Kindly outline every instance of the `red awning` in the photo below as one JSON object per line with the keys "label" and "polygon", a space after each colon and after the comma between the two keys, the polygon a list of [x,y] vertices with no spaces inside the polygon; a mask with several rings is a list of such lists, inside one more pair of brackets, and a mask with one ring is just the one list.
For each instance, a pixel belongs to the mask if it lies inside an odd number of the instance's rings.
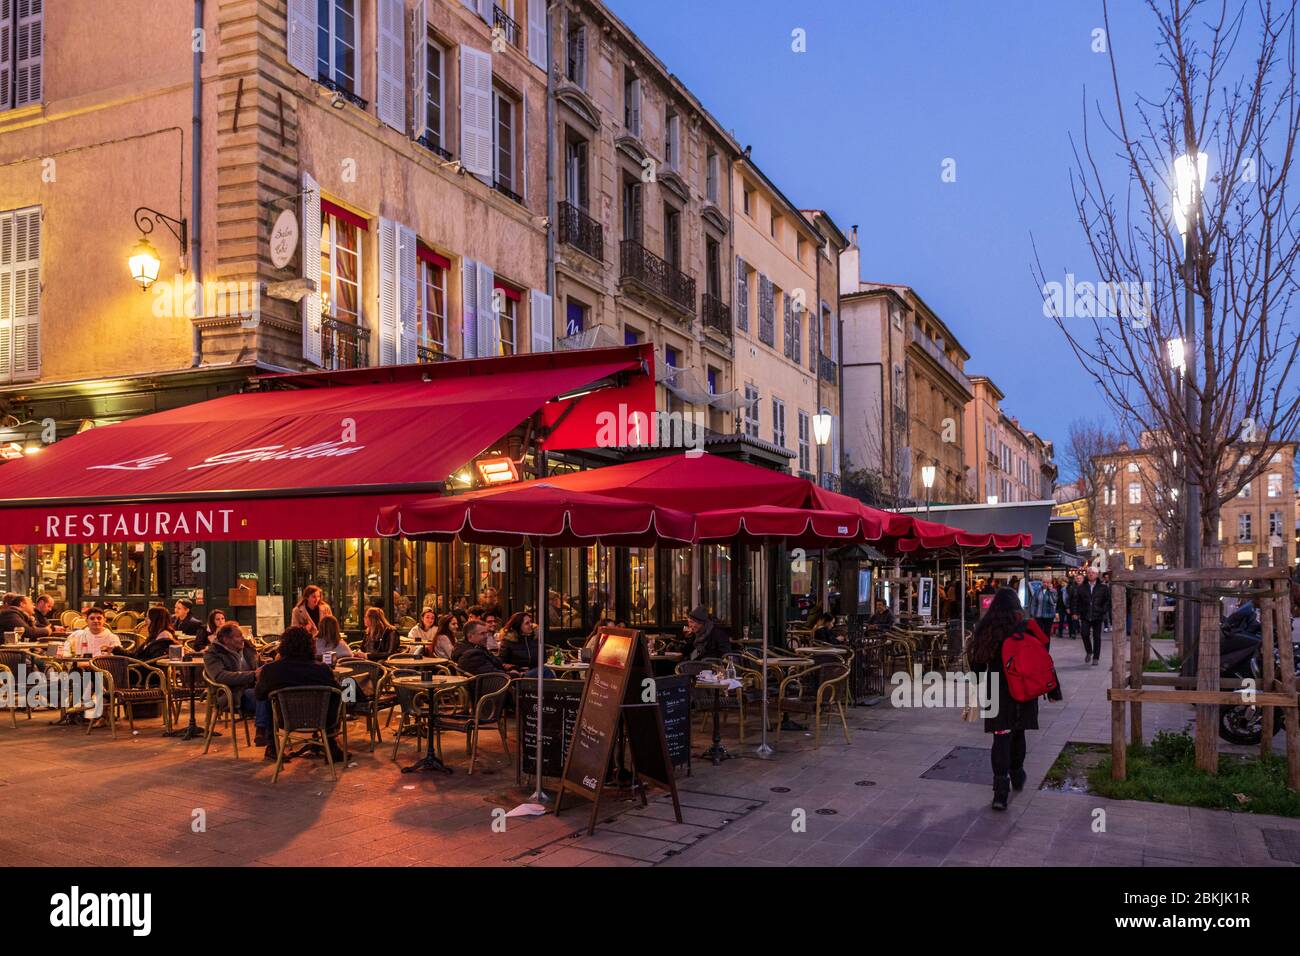
{"label": "red awning", "polygon": [[697,514],[696,534],[699,541],[726,541],[738,537],[763,540],[775,538],[783,539],[787,544],[808,547],[834,547],[858,542],[879,540],[878,528],[861,515],[842,511],[815,510],[761,505],[745,508],[723,509]]}
{"label": "red awning", "polygon": [[[232,395],[90,430],[57,443],[40,454],[1,466],[0,541],[13,544],[58,542],[303,539],[372,535],[381,505],[413,501],[439,491],[446,478],[548,403],[599,382],[646,379],[654,386],[649,347],[640,346],[272,377],[261,380],[293,387]],[[646,411],[644,389],[612,387],[580,398]]]}
{"label": "red awning", "polygon": [[550,546],[579,546],[598,542],[618,546],[639,546],[687,544],[693,540],[695,521],[690,514],[653,504],[557,488],[544,480],[447,497],[435,498],[384,508],[380,514],[378,529],[381,535],[443,541],[456,538],[475,543],[515,546],[539,540]]}
{"label": "red awning", "polygon": [[904,553],[956,549],[984,549],[997,551],[1032,547],[1032,534],[998,534],[966,531],[941,523],[915,518],[913,536],[898,542],[898,550]]}

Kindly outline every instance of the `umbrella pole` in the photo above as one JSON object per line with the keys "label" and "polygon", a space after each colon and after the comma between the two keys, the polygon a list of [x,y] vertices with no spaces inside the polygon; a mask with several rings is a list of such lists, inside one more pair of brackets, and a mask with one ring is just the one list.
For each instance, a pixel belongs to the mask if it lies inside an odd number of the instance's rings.
{"label": "umbrella pole", "polygon": [[[769,745],[767,737],[768,731],[768,684],[769,610],[770,594],[768,588],[769,575],[763,574],[763,590],[764,598],[763,602],[762,647],[762,702],[761,706],[762,736],[761,742],[756,752],[759,757],[769,757],[774,753],[774,749]],[[766,554],[765,550],[760,549],[760,554]]]}
{"label": "umbrella pole", "polygon": [[966,606],[967,601],[966,584],[966,574],[964,564],[964,552],[959,548],[959,557],[960,577],[959,581],[960,601],[961,613],[960,611],[961,628],[960,641],[964,646],[965,636]]}
{"label": "umbrella pole", "polygon": [[545,640],[549,611],[547,602],[546,583],[545,548],[540,542],[536,547],[537,609],[535,624],[538,636],[538,655],[536,685],[536,787],[529,799],[535,803],[544,804],[551,801],[543,787],[543,704],[545,657]]}

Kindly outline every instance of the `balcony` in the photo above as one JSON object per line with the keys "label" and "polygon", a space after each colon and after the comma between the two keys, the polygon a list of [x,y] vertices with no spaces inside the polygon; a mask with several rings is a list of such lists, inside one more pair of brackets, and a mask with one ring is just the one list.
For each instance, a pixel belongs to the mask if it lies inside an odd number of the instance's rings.
{"label": "balcony", "polygon": [[444,351],[442,347],[434,345],[419,345],[417,348],[417,362],[423,364],[428,364],[452,360],[452,357]]}
{"label": "balcony", "polygon": [[689,315],[693,315],[695,307],[695,280],[679,271],[665,260],[654,254],[634,240],[623,240],[620,244],[620,270],[621,282],[637,287],[658,297]]}
{"label": "balcony", "polygon": [[450,162],[453,158],[452,153],[434,142],[432,133],[427,131],[416,140],[420,145],[432,152],[443,160]]}
{"label": "balcony", "polygon": [[837,382],[837,365],[830,357],[823,355],[819,355],[819,378],[823,381],[833,384]]}
{"label": "balcony", "polygon": [[706,293],[701,296],[701,320],[705,329],[714,331],[729,338],[732,334],[731,316],[729,306],[713,295]]}
{"label": "balcony", "polygon": [[335,370],[363,368],[367,366],[369,331],[363,327],[328,316],[322,316],[321,334],[322,338],[322,368]]}
{"label": "balcony", "polygon": [[559,240],[595,259],[602,262],[604,258],[603,237],[603,229],[600,223],[572,204],[562,201],[558,206]]}
{"label": "balcony", "polygon": [[493,22],[494,32],[499,31],[506,43],[517,48],[519,44],[519,27],[516,21],[510,17],[498,6],[493,6]]}
{"label": "balcony", "polygon": [[493,184],[493,189],[520,205],[524,205],[524,200],[522,196],[512,190],[499,179],[494,179]]}
{"label": "balcony", "polygon": [[369,103],[357,94],[349,87],[339,83],[327,75],[319,74],[317,80],[318,84],[337,94],[347,101],[363,110],[367,109]]}
{"label": "balcony", "polygon": [[909,325],[907,331],[908,343],[915,345],[928,356],[955,380],[968,393],[972,392],[972,387],[969,379],[966,375],[935,341],[920,332],[915,325]]}

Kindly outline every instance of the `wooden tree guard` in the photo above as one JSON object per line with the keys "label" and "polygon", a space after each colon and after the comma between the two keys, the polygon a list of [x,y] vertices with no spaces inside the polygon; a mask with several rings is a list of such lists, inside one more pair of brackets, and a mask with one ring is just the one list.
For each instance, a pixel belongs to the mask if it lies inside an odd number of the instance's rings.
{"label": "wooden tree guard", "polygon": [[[1254,702],[1263,708],[1262,756],[1270,754],[1274,709],[1281,708],[1284,715],[1288,788],[1300,791],[1300,729],[1294,657],[1291,641],[1291,617],[1288,572],[1285,568],[1208,568],[1196,569],[1116,571],[1112,576],[1112,606],[1115,631],[1124,620],[1127,639],[1112,638],[1112,685],[1107,694],[1111,703],[1112,779],[1122,780],[1126,778],[1125,706],[1130,704],[1130,741],[1137,745],[1143,740],[1141,703],[1191,704],[1196,708],[1196,766],[1214,775],[1218,769],[1218,707],[1242,703],[1243,681],[1220,677],[1220,613],[1215,601],[1199,605],[1198,665],[1195,689],[1185,688],[1186,680],[1178,675],[1143,674],[1145,647],[1151,625],[1146,590],[1153,585],[1192,581],[1201,585],[1238,581],[1254,581],[1269,594],[1259,601],[1263,639],[1263,665],[1260,686],[1254,689]],[[1134,586],[1137,599],[1130,604],[1129,586]],[[1275,645],[1279,660],[1276,668],[1273,659]],[[1131,615],[1133,627],[1126,625]]]}

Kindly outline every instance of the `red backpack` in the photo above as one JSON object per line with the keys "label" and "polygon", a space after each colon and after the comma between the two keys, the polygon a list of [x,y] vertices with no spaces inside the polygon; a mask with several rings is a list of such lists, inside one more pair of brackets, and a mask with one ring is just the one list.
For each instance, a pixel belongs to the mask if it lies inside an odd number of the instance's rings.
{"label": "red backpack", "polygon": [[1053,660],[1036,625],[1029,623],[1005,639],[1002,645],[1002,656],[1003,670],[1011,697],[1018,702],[1029,702],[1047,694],[1058,686]]}

